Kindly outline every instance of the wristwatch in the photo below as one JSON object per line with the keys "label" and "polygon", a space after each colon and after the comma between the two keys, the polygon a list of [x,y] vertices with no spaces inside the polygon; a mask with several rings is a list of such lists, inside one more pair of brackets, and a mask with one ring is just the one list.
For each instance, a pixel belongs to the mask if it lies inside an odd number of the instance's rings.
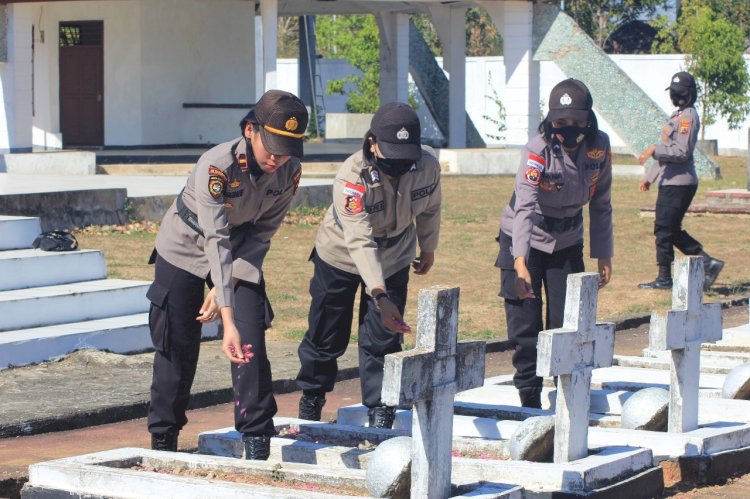
{"label": "wristwatch", "polygon": [[390,300],[390,298],[387,292],[380,292],[373,296],[376,305],[379,308],[378,302],[379,304],[380,299],[385,298]]}

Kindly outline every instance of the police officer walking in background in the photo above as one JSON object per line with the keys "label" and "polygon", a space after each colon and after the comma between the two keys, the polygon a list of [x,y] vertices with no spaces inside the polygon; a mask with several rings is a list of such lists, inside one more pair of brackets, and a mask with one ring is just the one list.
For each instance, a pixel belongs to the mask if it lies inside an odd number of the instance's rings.
{"label": "police officer walking in background", "polygon": [[546,329],[559,328],[563,322],[567,275],[584,271],[583,248],[584,233],[582,208],[589,202],[591,258],[597,258],[601,288],[608,283],[612,274],[613,238],[611,195],[612,170],[609,137],[599,130],[596,118],[592,110],[593,101],[588,89],[580,80],[568,79],[557,84],[551,91],[548,114],[539,127],[540,134],[529,141],[522,151],[522,161],[516,175],[514,192],[501,217],[499,239],[500,251],[495,265],[501,269],[501,286],[499,295],[503,297],[509,338],[515,345],[513,363],[516,370],[514,381],[523,407],[541,408],[542,379],[536,373],[538,332],[544,330],[542,300],[543,287],[546,301]]}
{"label": "police officer walking in background", "polygon": [[698,182],[694,160],[694,151],[700,126],[699,116],[694,106],[697,96],[695,80],[689,72],[678,72],[672,78],[670,85],[664,90],[669,90],[672,103],[677,107],[662,131],[660,144],[654,144],[645,149],[638,159],[642,166],[650,157],[656,160],[639,184],[639,191],[646,192],[659,177],[659,187],[655,211],[654,233],[656,237],[656,256],[658,268],[658,276],[654,281],[637,285],[643,289],[671,289],[673,284],[671,270],[675,246],[686,255],[702,255],[704,267],[704,290],[708,289],[715,281],[724,265],[723,261],[713,258],[704,251],[702,245],[682,228],[682,221],[697,190]]}
{"label": "police officer walking in background", "polygon": [[[432,267],[439,234],[441,197],[439,165],[433,150],[420,144],[421,128],[417,115],[408,104],[394,102],[382,105],[372,119],[362,150],[349,157],[337,172],[333,188],[333,201],[319,229],[311,259],[314,264],[314,274],[310,283],[311,302],[308,319],[309,327],[298,349],[301,366],[296,381],[303,394],[299,402],[299,418],[320,421],[326,393],[332,391],[337,373],[337,360],[345,351],[350,340],[355,294],[361,286],[358,320],[360,380],[363,404],[368,407],[370,427],[392,428],[396,408],[384,406],[381,400],[384,356],[401,350],[401,334],[412,331],[402,318],[407,297],[410,263],[417,275],[425,275]],[[417,242],[421,250],[415,260]]]}
{"label": "police officer walking in background", "polygon": [[[302,143],[309,115],[302,101],[290,93],[272,90],[265,93],[241,123],[242,137],[214,147],[201,156],[184,189],[163,217],[150,263],[155,263],[155,279],[147,294],[151,304],[149,320],[155,352],[148,421],[153,449],[176,451],[179,430],[187,423],[186,410],[198,360],[202,324],[221,318],[223,326],[222,351],[230,361],[235,400],[235,428],[242,433],[246,458],[266,460],[269,455],[271,435],[275,434],[273,420],[277,407],[272,391],[271,370],[265,347],[265,331],[270,324],[272,313],[265,292],[262,265],[272,237],[281,224],[297,189],[301,174]],[[204,300],[204,284],[211,289]]]}

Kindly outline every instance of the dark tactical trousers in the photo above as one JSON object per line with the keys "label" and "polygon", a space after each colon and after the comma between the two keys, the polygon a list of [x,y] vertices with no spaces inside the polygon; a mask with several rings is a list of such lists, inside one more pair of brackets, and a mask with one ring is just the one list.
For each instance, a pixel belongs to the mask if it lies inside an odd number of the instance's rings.
{"label": "dark tactical trousers", "polygon": [[[512,242],[511,238],[502,232],[500,238],[500,253],[498,260],[501,270],[501,286],[499,294],[504,300],[508,337],[515,347],[512,361],[515,368],[514,381],[515,388],[538,388],[542,386],[542,378],[536,375],[538,334],[542,330],[562,327],[564,315],[565,298],[568,274],[584,272],[583,249],[582,243],[547,254],[531,247],[527,263],[527,267],[531,276],[533,290],[536,298],[518,300],[515,286],[517,274],[513,269]],[[544,327],[542,313],[542,288],[544,288],[546,307],[546,328]]]}
{"label": "dark tactical trousers", "polygon": [[[355,296],[358,289],[362,288],[359,307],[358,330],[359,371],[363,405],[370,407],[382,405],[381,399],[384,359],[385,354],[401,351],[401,335],[385,328],[380,321],[380,313],[371,297],[364,292],[364,284],[360,276],[343,271],[327,264],[313,252],[311,259],[314,263],[314,274],[310,282],[310,294],[312,298],[308,319],[309,327],[298,349],[301,367],[297,377],[297,385],[304,391],[323,393],[332,391],[338,370],[337,359],[344,354],[350,339]],[[386,289],[402,314],[405,306],[409,276],[409,266],[386,279]]]}
{"label": "dark tactical trousers", "polygon": [[659,187],[655,211],[654,233],[656,237],[656,252],[657,266],[670,266],[674,259],[674,247],[677,247],[684,255],[698,255],[702,249],[702,245],[681,227],[683,219],[697,190],[697,185],[683,186],[671,186],[667,185]]}
{"label": "dark tactical trousers", "polygon": [[[149,321],[155,352],[148,419],[148,428],[151,433],[163,433],[171,429],[180,430],[187,422],[186,411],[196,370],[200,347],[201,323],[196,320],[204,298],[204,280],[172,265],[157,255],[154,281],[147,295],[151,303]],[[251,344],[254,357],[241,367],[232,363],[231,372],[235,398],[235,427],[239,432],[259,435],[275,435],[272,418],[277,409],[272,390],[271,371],[265,348],[265,329],[270,322],[271,312],[265,296],[264,286],[241,281],[235,289],[234,319],[243,344]]]}

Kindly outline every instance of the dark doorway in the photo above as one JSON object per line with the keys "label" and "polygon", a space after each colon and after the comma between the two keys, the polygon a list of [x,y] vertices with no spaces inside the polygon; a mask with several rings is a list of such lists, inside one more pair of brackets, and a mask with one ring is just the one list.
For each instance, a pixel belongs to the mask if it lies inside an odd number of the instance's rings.
{"label": "dark doorway", "polygon": [[59,38],[60,108],[60,128],[64,146],[102,146],[104,141],[103,64],[103,21],[86,21],[82,22],[60,22]]}

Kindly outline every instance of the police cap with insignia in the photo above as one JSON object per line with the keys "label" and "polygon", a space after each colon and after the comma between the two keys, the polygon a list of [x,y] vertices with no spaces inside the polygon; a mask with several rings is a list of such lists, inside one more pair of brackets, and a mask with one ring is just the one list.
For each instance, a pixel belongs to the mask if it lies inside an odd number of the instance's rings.
{"label": "police cap with insignia", "polygon": [[243,130],[248,122],[259,124],[261,138],[263,145],[268,152],[278,156],[293,156],[301,159],[303,155],[303,139],[308,122],[308,112],[303,102],[297,97],[291,93],[279,90],[268,90],[259,100],[252,110],[241,120],[240,125]]}
{"label": "police cap with insignia", "polygon": [[385,158],[394,159],[402,159],[417,160],[422,156],[421,141],[421,127],[419,119],[415,111],[407,104],[399,102],[391,102],[381,106],[373,116],[370,127],[370,131],[375,137],[378,147]]}
{"label": "police cap with insignia", "polygon": [[551,90],[549,105],[549,111],[547,115],[547,120],[552,121],[566,118],[581,122],[587,122],[593,105],[593,99],[588,89],[584,83],[578,80],[570,78],[559,83]]}
{"label": "police cap with insignia", "polygon": [[675,91],[679,93],[685,93],[691,90],[696,90],[696,85],[694,77],[690,73],[682,71],[673,75],[669,86],[664,90],[671,90]]}

